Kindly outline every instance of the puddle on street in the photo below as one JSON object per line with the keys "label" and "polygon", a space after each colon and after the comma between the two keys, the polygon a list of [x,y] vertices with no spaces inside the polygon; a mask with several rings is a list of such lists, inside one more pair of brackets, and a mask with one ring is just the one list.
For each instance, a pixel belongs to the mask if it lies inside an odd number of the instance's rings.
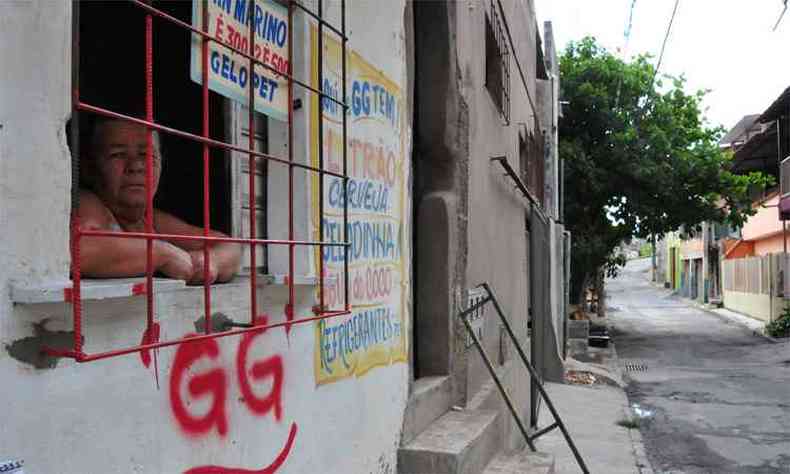
{"label": "puddle on street", "polygon": [[634,414],[638,417],[642,419],[651,418],[655,415],[655,411],[644,408],[637,403],[632,403],[631,408]]}

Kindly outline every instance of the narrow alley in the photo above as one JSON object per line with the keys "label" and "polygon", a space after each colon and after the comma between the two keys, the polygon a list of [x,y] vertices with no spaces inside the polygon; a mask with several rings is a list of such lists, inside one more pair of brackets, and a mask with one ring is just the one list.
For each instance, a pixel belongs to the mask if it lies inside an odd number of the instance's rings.
{"label": "narrow alley", "polygon": [[648,456],[656,473],[790,473],[790,343],[775,343],[692,305],[687,301],[649,283],[650,259],[631,260],[618,277],[607,283],[610,328],[626,378],[629,402],[640,419],[639,423]]}

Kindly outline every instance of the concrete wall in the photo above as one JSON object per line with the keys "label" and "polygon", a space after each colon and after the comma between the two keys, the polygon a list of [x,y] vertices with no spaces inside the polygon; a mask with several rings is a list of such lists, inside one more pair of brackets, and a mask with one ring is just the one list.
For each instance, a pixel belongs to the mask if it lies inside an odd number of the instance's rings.
{"label": "concrete wall", "polygon": [[[158,384],[152,363],[147,369],[138,353],[80,365],[68,359],[52,360],[39,356],[43,344],[69,345],[72,335],[71,306],[66,303],[14,304],[10,288],[33,289],[61,285],[69,278],[68,225],[70,181],[70,160],[63,129],[70,110],[71,2],[0,2],[0,55],[5,66],[0,71],[0,220],[7,231],[0,252],[0,345],[0,376],[6,388],[0,392],[0,405],[6,408],[0,428],[0,459],[24,459],[27,472],[78,473],[179,473],[202,467],[213,472],[239,472],[243,469],[271,472],[393,472],[409,378],[406,363],[395,363],[371,369],[366,374],[318,386],[316,382],[317,329],[313,324],[276,328],[250,337],[237,336],[161,349],[157,352]],[[404,1],[382,3],[360,2],[349,6],[350,47],[378,66],[406,92]],[[145,298],[140,296],[85,301],[85,350],[89,352],[138,344],[144,328]],[[197,331],[203,306],[202,289],[176,287],[156,292],[155,303],[164,338],[175,338]],[[248,318],[249,287],[241,277],[231,284],[217,285],[211,293],[215,320]],[[273,322],[284,321],[285,286],[273,283],[258,290],[261,309]],[[296,287],[296,317],[312,316],[316,287],[309,281]],[[400,244],[409,246],[408,226]],[[306,146],[296,158],[306,162]],[[410,129],[410,115],[405,115],[406,129]],[[395,291],[409,292],[408,283]]]}
{"label": "concrete wall", "polygon": [[[70,113],[70,46],[71,10],[69,5],[39,1],[25,2],[5,2],[0,5],[0,33],[3,39],[0,44],[4,67],[0,71],[0,221],[6,230],[0,252],[0,262],[4,271],[0,275],[0,284],[6,287],[9,279],[22,282],[66,277],[68,270],[68,222],[70,187],[70,160],[66,144],[65,125]],[[11,308],[0,306],[5,315]]]}
{"label": "concrete wall", "polygon": [[[537,29],[532,1],[502,2],[514,42],[514,51],[505,38],[510,55],[510,120],[505,122],[485,86],[485,21],[491,3],[415,2],[417,75],[415,83],[419,126],[416,155],[417,269],[415,328],[418,343],[416,356],[424,375],[451,375],[455,401],[469,403],[486,386],[490,387],[490,376],[476,350],[463,348],[467,335],[455,316],[465,304],[466,291],[484,281],[490,284],[520,341],[528,351],[529,265],[527,232],[525,220],[528,203],[491,157],[504,157],[519,172],[519,128],[552,134],[550,111],[548,121],[539,123],[542,113],[537,98]],[[493,308],[488,307],[482,328],[484,348],[499,366],[512,359],[515,353],[496,318]],[[522,370],[515,370],[508,377],[509,390],[526,418],[529,405],[529,376]],[[520,445],[521,439],[507,413],[503,412],[507,450]],[[526,85],[519,74],[516,58],[525,72]],[[560,279],[562,267],[558,264],[556,270]]]}
{"label": "concrete wall", "polygon": [[566,288],[564,265],[566,249],[564,243],[564,227],[560,213],[561,201],[560,169],[561,165],[558,147],[558,132],[560,84],[559,64],[553,34],[552,22],[545,22],[543,39],[544,53],[548,79],[538,79],[539,108],[541,112],[541,123],[546,133],[546,178],[544,195],[546,199],[545,210],[553,221],[551,230],[550,247],[552,278],[550,287],[551,311],[551,327],[553,331],[553,343],[546,345],[547,353],[544,358],[546,365],[546,379],[564,383],[564,369],[563,362],[565,351],[566,336],[565,331],[567,314],[565,298]]}
{"label": "concrete wall", "polygon": [[[536,46],[534,42],[537,28],[530,2],[504,2],[506,20],[509,24],[516,48],[510,55],[511,95],[510,125],[505,125],[495,104],[485,86],[485,16],[492,3],[455,4],[458,60],[462,86],[460,92],[469,108],[469,171],[468,262],[466,280],[470,286],[485,281],[489,282],[522,344],[527,344],[528,280],[524,217],[526,201],[503,174],[500,164],[489,161],[491,157],[506,156],[511,165],[518,171],[518,124],[523,122],[530,130],[534,125],[535,111],[531,110],[529,96],[535,101],[536,94],[535,71]],[[484,325],[485,350],[501,360],[500,352],[509,345],[492,310]],[[474,351],[469,354],[467,393],[471,398],[490,378],[479,355]],[[521,383],[512,387],[518,406],[526,408],[528,385],[526,376]],[[515,57],[520,62],[528,81],[525,89],[515,63]]]}
{"label": "concrete wall", "polygon": [[766,322],[769,322],[777,318],[782,312],[785,304],[785,299],[778,297],[771,297],[766,294],[761,294],[730,291],[725,290],[723,293],[724,306],[728,309],[741,313]]}

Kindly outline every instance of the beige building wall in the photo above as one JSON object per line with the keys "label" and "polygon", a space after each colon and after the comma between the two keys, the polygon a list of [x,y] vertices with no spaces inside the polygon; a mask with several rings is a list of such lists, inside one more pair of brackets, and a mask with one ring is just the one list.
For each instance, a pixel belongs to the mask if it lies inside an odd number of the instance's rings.
{"label": "beige building wall", "polygon": [[747,315],[765,322],[769,322],[777,318],[784,308],[784,299],[777,297],[771,297],[765,294],[748,293],[732,291],[723,291],[724,306],[728,309]]}

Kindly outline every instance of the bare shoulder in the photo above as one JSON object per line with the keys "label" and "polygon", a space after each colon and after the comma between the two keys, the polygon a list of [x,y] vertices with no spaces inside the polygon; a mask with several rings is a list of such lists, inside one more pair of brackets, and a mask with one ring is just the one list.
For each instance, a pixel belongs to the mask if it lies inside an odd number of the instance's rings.
{"label": "bare shoulder", "polygon": [[91,191],[85,190],[81,190],[80,195],[78,212],[82,225],[86,227],[91,227],[104,229],[112,227],[114,220],[110,211],[99,197]]}

